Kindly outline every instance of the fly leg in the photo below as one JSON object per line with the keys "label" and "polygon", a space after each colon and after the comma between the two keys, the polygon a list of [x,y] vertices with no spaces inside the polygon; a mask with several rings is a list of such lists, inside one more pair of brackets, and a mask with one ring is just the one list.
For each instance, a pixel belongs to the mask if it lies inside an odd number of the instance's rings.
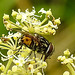
{"label": "fly leg", "polygon": [[32,50],[27,57],[24,59],[26,60],[31,56],[32,52]]}
{"label": "fly leg", "polygon": [[36,57],[35,51],[36,49],[36,43],[34,43],[33,47],[34,55],[35,59]]}

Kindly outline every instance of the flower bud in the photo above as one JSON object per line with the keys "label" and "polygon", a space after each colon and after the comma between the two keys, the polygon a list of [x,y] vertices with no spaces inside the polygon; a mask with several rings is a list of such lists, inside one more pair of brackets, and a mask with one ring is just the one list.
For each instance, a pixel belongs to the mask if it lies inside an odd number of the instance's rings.
{"label": "flower bud", "polygon": [[49,9],[46,13],[46,17],[48,17],[49,18],[52,14],[51,9]]}
{"label": "flower bud", "polygon": [[54,20],[54,24],[59,24],[57,25],[61,24],[60,19],[59,17],[58,19],[56,19]]}
{"label": "flower bud", "polygon": [[37,74],[38,75],[42,75],[39,71]]}
{"label": "flower bud", "polygon": [[65,75],[69,75],[71,74],[67,71],[66,71],[62,74]]}
{"label": "flower bud", "polygon": [[17,12],[13,10],[11,15],[14,17],[18,16],[17,15]]}
{"label": "flower bud", "polygon": [[52,21],[49,21],[48,23],[48,27],[49,26],[53,24]]}
{"label": "flower bud", "polygon": [[47,63],[45,62],[42,63],[42,64],[45,69],[47,67]]}
{"label": "flower bud", "polygon": [[5,14],[4,13],[3,19],[5,20],[9,20],[9,15]]}
{"label": "flower bud", "polygon": [[33,65],[31,64],[29,64],[28,68],[29,70],[33,69]]}
{"label": "flower bud", "polygon": [[5,66],[3,65],[2,64],[0,68],[2,72],[3,71],[5,70]]}
{"label": "flower bud", "polygon": [[6,72],[10,75],[13,73],[11,72],[13,71],[9,70]]}
{"label": "flower bud", "polygon": [[58,61],[61,61],[62,56],[58,56],[57,60],[58,58]]}
{"label": "flower bud", "polygon": [[2,73],[0,75],[4,75],[6,74]]}
{"label": "flower bud", "polygon": [[12,71],[15,72],[17,71],[17,66],[14,65],[12,68]]}
{"label": "flower bud", "polygon": [[63,61],[67,58],[65,56],[62,56],[61,61]]}
{"label": "flower bud", "polygon": [[69,56],[70,54],[70,52],[68,48],[65,52],[64,50],[64,54],[65,56]]}
{"label": "flower bud", "polygon": [[22,19],[22,15],[20,14],[16,16],[17,21],[18,20],[21,20]]}
{"label": "flower bud", "polygon": [[13,51],[11,50],[10,49],[7,53],[7,55],[11,55],[9,56],[13,55]]}

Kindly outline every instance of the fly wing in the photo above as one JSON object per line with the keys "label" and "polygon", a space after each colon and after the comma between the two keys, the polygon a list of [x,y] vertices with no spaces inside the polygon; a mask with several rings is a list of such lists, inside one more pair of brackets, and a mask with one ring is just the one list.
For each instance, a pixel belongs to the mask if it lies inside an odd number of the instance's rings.
{"label": "fly wing", "polygon": [[46,60],[48,56],[51,56],[53,54],[54,50],[54,48],[51,42],[50,42],[49,46],[46,52],[44,60]]}

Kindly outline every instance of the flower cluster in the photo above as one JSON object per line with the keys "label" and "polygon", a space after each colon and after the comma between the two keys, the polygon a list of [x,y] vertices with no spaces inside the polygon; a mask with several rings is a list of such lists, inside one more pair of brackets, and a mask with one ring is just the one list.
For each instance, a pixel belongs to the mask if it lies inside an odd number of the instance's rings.
{"label": "flower cluster", "polygon": [[[33,9],[30,13],[28,9],[25,10],[25,12],[21,12],[19,8],[18,11],[19,12],[17,12],[13,10],[12,9],[12,13],[11,15],[15,20],[17,22],[13,22],[9,19],[9,15],[5,14],[4,14],[3,18],[3,22],[7,30],[11,31],[14,30],[18,32],[14,33],[10,33],[10,31],[7,36],[3,34],[2,33],[2,37],[0,39],[0,49],[5,50],[7,50],[7,56],[4,55],[0,52],[1,57],[2,55],[1,59],[4,63],[4,61],[8,61],[7,65],[6,66],[1,63],[0,64],[0,70],[2,71],[0,75],[44,75],[44,73],[43,68],[44,70],[47,66],[47,63],[42,59],[36,57],[35,59],[34,55],[31,55],[32,52],[33,51],[24,45],[19,43],[22,43],[19,41],[23,41],[21,40],[23,36],[22,32],[23,33],[27,33],[34,34],[34,33],[44,35],[50,35],[50,34],[54,35],[56,33],[56,29],[58,29],[58,25],[61,24],[60,19],[61,18],[55,19],[54,16],[53,17],[52,13],[50,8],[48,11],[46,11],[42,8],[38,13],[42,13],[41,14],[40,16],[36,15],[36,12],[34,6]],[[31,40],[30,38],[27,39],[30,40],[28,43],[26,40],[24,42],[28,44],[29,46],[31,42]],[[44,13],[45,17],[43,20],[44,21],[38,20],[41,19]],[[37,51],[34,52],[37,54]],[[11,65],[12,64],[14,65]]]}
{"label": "flower cluster", "polygon": [[[9,35],[8,36],[2,35],[2,38],[0,40],[0,48],[4,50],[9,50],[7,52],[7,56],[3,55],[0,51],[1,56],[2,54],[1,60],[4,61],[8,60],[7,66],[5,67],[1,62],[0,65],[0,70],[2,71],[1,75],[14,75],[12,74],[17,75],[21,75],[19,74],[24,75],[31,75],[35,74],[38,75],[42,75],[43,72],[44,74],[43,69],[47,67],[47,63],[45,61],[38,59],[40,58],[31,57],[33,58],[28,57],[28,56],[31,51],[31,50],[23,45],[21,47],[19,44],[19,38],[21,38],[21,33],[17,32],[18,33],[14,33],[14,34],[9,32]],[[13,64],[14,64],[10,70],[9,68],[13,62]],[[41,71],[39,70],[42,69]]]}
{"label": "flower cluster", "polygon": [[[75,66],[74,61],[75,63],[75,58],[72,53],[72,56],[70,52],[68,48],[65,52],[64,50],[64,56],[60,56],[57,58],[59,62],[60,60],[61,64],[65,64],[69,69],[70,70],[72,75],[75,75]],[[69,72],[64,72],[64,74],[62,75],[69,75]]]}
{"label": "flower cluster", "polygon": [[[35,33],[37,33],[43,35],[48,35],[53,34],[53,36],[56,32],[56,29],[58,29],[58,25],[61,24],[60,19],[61,18],[55,19],[54,16],[53,17],[52,13],[50,8],[48,11],[45,11],[43,7],[38,13],[41,13],[40,17],[39,15],[36,15],[36,12],[34,6],[33,9],[30,13],[28,9],[25,10],[25,12],[21,12],[19,8],[18,11],[19,12],[17,12],[13,10],[12,9],[12,13],[11,16],[17,21],[15,23],[11,21],[10,22],[9,15],[5,14],[4,13],[3,20],[5,22],[3,22],[6,28],[6,29],[11,31],[12,30],[16,30],[16,31],[20,30],[24,32]],[[39,20],[39,17],[41,20],[43,13],[45,16],[46,17],[42,20],[43,21]],[[51,18],[52,16],[52,20]]]}
{"label": "flower cluster", "polygon": [[[30,59],[29,58],[26,62],[24,58],[24,56],[23,58],[20,54],[17,58],[15,55],[14,61],[12,58],[8,60],[11,60],[14,64],[11,69],[7,70],[7,66],[5,67],[1,62],[0,65],[0,69],[2,72],[0,75],[31,75],[35,74],[36,75],[40,75],[44,74],[43,68],[44,70],[47,66],[47,63],[37,58],[36,57],[34,61],[34,58]],[[36,63],[35,61],[36,59]],[[41,70],[40,71],[40,69],[41,69]],[[6,74],[6,72],[7,72],[7,73]],[[42,72],[42,73],[41,74],[41,72]]]}

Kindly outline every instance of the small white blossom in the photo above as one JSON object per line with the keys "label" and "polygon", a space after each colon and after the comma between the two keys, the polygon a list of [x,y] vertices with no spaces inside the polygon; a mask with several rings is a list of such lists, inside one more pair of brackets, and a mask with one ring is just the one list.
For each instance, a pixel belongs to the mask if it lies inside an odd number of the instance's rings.
{"label": "small white blossom", "polygon": [[15,58],[13,61],[16,65],[23,66],[24,63],[25,65],[25,58],[20,56],[20,54],[17,59],[19,60],[15,60]]}
{"label": "small white blossom", "polygon": [[12,55],[13,55],[13,50],[9,50],[7,53],[8,57]]}
{"label": "small white blossom", "polygon": [[43,9],[45,8],[43,8],[37,13],[40,13],[41,11],[42,14],[47,12]]}
{"label": "small white blossom", "polygon": [[73,60],[70,58],[66,59],[62,62],[62,64],[73,63]]}
{"label": "small white blossom", "polygon": [[17,71],[17,66],[15,64],[12,68],[12,71],[15,72]]}
{"label": "small white blossom", "polygon": [[51,15],[52,17],[52,13],[50,8],[46,13],[46,17],[50,18]]}
{"label": "small white blossom", "polygon": [[60,23],[61,25],[60,18],[57,19],[56,20],[55,18],[54,23],[59,25]]}
{"label": "small white blossom", "polygon": [[9,20],[9,15],[5,14],[4,13],[3,19],[8,20]]}
{"label": "small white blossom", "polygon": [[65,75],[69,75],[71,74],[67,71],[66,71],[62,74]]}
{"label": "small white blossom", "polygon": [[37,74],[38,75],[42,75],[39,71]]}
{"label": "small white blossom", "polygon": [[16,17],[17,13],[16,11],[12,10],[12,14],[10,14],[14,17]]}
{"label": "small white blossom", "polygon": [[42,63],[44,69],[45,68],[47,67],[47,63],[45,62]]}
{"label": "small white blossom", "polygon": [[3,65],[1,65],[0,70],[3,71],[5,70],[5,66]]}
{"label": "small white blossom", "polygon": [[75,59],[75,58],[72,53],[71,57],[74,61]]}
{"label": "small white blossom", "polygon": [[63,61],[67,58],[65,56],[62,56],[61,61]]}
{"label": "small white blossom", "polygon": [[28,67],[29,70],[32,70],[33,69],[33,65],[31,64],[29,64]]}
{"label": "small white blossom", "polygon": [[64,50],[64,54],[65,56],[69,56],[70,54],[70,52],[68,48],[65,52]]}
{"label": "small white blossom", "polygon": [[63,56],[58,56],[57,60],[58,58],[58,61],[61,61],[62,57]]}
{"label": "small white blossom", "polygon": [[13,37],[13,33],[8,32],[8,36],[5,36],[5,38],[9,38]]}
{"label": "small white blossom", "polygon": [[17,32],[18,33],[13,34],[13,37],[21,37],[21,33]]}
{"label": "small white blossom", "polygon": [[21,20],[22,19],[22,15],[20,14],[19,13],[16,17],[17,20]]}

